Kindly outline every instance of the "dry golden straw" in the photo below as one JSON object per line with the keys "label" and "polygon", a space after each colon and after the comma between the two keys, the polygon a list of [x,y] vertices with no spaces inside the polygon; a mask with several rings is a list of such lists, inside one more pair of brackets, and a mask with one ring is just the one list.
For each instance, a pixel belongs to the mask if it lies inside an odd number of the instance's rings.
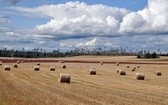
{"label": "dry golden straw", "polygon": [[38,66],[34,66],[34,71],[39,71],[40,69],[40,67]]}
{"label": "dry golden straw", "polygon": [[66,67],[66,65],[64,65],[61,67],[65,69]]}
{"label": "dry golden straw", "polygon": [[17,64],[20,64],[20,61],[17,61]]}
{"label": "dry golden straw", "polygon": [[144,73],[136,73],[136,79],[139,80],[144,80],[145,78],[145,77]]}
{"label": "dry golden straw", "polygon": [[103,65],[103,62],[100,62],[100,65]]}
{"label": "dry golden straw", "polygon": [[126,75],[126,71],[122,70],[119,70],[119,74],[122,75]]}
{"label": "dry golden straw", "polygon": [[160,71],[155,71],[156,76],[161,76],[162,75]]}
{"label": "dry golden straw", "polygon": [[4,68],[4,70],[9,70],[10,72],[11,68],[11,67],[7,65],[5,65]]}
{"label": "dry golden straw", "polygon": [[120,73],[118,72],[122,69],[117,69],[117,73]]}
{"label": "dry golden straw", "polygon": [[96,75],[96,68],[93,68],[93,66],[90,70],[90,75]]}
{"label": "dry golden straw", "polygon": [[59,60],[59,63],[63,63],[65,62],[61,60],[60,62]]}
{"label": "dry golden straw", "polygon": [[119,64],[120,63],[116,62],[116,66],[119,66]]}
{"label": "dry golden straw", "polygon": [[16,64],[15,63],[14,68],[18,68],[18,65]]}
{"label": "dry golden straw", "polygon": [[71,76],[68,74],[64,73],[60,73],[60,78],[59,76],[58,82],[63,83],[70,83]]}
{"label": "dry golden straw", "polygon": [[132,69],[131,71],[135,71],[137,69],[133,68]]}
{"label": "dry golden straw", "polygon": [[55,71],[55,67],[50,67],[50,71]]}

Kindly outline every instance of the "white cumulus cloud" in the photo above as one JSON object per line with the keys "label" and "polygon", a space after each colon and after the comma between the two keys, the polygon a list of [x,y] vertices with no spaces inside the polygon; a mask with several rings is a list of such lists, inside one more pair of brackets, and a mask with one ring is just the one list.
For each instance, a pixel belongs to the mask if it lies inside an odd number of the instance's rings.
{"label": "white cumulus cloud", "polygon": [[123,8],[111,7],[105,5],[97,4],[93,5],[89,5],[83,2],[81,2],[81,3],[77,1],[78,2],[68,2],[64,4],[60,4],[52,5],[54,4],[48,5],[44,5],[32,8],[18,7],[13,7],[14,10],[22,12],[25,14],[29,14],[38,15],[44,17],[44,16],[52,18],[50,20],[50,21],[45,24],[35,26],[35,31],[39,34],[49,34],[57,36],[65,35],[72,36],[77,36],[82,35],[90,36],[90,35],[94,36],[98,36],[109,35],[107,36],[113,35],[111,36],[116,35],[121,21],[124,16],[129,13],[129,11]]}
{"label": "white cumulus cloud", "polygon": [[47,17],[51,19],[45,24],[36,25],[34,29],[37,34],[49,34],[55,37],[59,37],[64,36],[73,37],[104,36],[108,36],[131,35],[140,35],[155,34],[153,35],[167,34],[168,32],[168,12],[167,14],[168,6],[168,0],[148,0],[148,5],[143,9],[136,12],[132,12],[126,9],[108,6],[99,4],[89,5],[83,2],[68,2],[64,4],[58,4],[44,5],[32,8],[20,7],[12,7],[13,10],[23,12],[24,14],[37,15],[43,17]]}
{"label": "white cumulus cloud", "polygon": [[120,30],[119,30],[123,35],[123,33],[128,34],[130,33],[135,34],[157,34],[155,35],[162,34],[168,34],[168,11],[168,0],[148,0],[148,6],[142,10],[140,10],[136,12],[132,12],[126,15],[123,19],[123,20],[120,25]]}
{"label": "white cumulus cloud", "polygon": [[[19,45],[30,47],[40,47],[40,46],[48,48],[54,48],[58,47],[66,49],[70,48],[79,47],[119,47],[130,48],[139,50],[140,49],[165,49],[168,42],[168,37],[167,39],[168,31],[168,0],[148,0],[148,4],[144,9],[137,11],[130,11],[126,9],[114,7],[106,6],[107,5],[98,4],[90,5],[83,2],[68,2],[64,4],[53,4],[43,5],[36,7],[19,7],[15,6],[8,9],[14,11],[24,16],[28,16],[29,18],[33,18],[40,17],[39,19],[43,18],[47,18],[49,20],[43,24],[38,24],[34,26],[33,31],[27,32],[25,34],[25,30],[15,31],[4,27],[4,23],[8,23],[9,19],[5,15],[0,14],[0,34],[2,38],[0,40],[1,43],[0,48],[4,44],[8,43],[10,45],[18,45],[15,43],[19,43]],[[121,36],[119,37],[112,37],[114,36]]]}
{"label": "white cumulus cloud", "polygon": [[93,38],[93,39],[84,43],[80,43],[76,45],[77,47],[81,46],[83,46],[81,47],[86,46],[90,47],[98,45],[100,41],[99,40],[98,38]]}

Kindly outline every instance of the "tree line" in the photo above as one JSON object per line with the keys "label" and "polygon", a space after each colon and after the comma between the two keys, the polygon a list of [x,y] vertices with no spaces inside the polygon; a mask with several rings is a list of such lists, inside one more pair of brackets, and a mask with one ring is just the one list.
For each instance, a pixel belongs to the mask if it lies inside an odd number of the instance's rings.
{"label": "tree line", "polygon": [[137,58],[144,58],[149,59],[152,58],[150,59],[159,58],[159,54],[156,54],[156,52],[151,53],[149,52],[145,53],[139,53],[137,56]]}
{"label": "tree line", "polygon": [[96,48],[92,49],[86,48],[75,48],[72,50],[62,51],[58,49],[56,50],[51,51],[47,51],[41,48],[35,48],[31,50],[26,50],[23,48],[22,50],[18,50],[12,49],[2,48],[4,49],[0,49],[0,57],[13,57],[30,58],[48,58],[65,57],[78,56],[82,55],[86,55],[101,56],[137,56],[137,58],[158,58],[160,54],[156,54],[155,52],[151,53],[148,51],[143,51],[135,52],[131,50],[127,50],[122,48],[111,48],[107,50],[108,49]]}
{"label": "tree line", "polygon": [[44,50],[41,48],[37,48],[30,50],[26,50],[23,48],[22,50],[18,50],[12,49],[2,48],[4,49],[0,49],[0,57],[13,57],[30,58],[46,58],[50,57],[54,58],[59,57],[68,57],[72,56],[89,55],[105,56],[116,55],[136,55],[136,53],[130,50],[131,51],[126,51],[125,49],[119,48],[121,49],[117,48],[112,48],[107,50],[100,48],[95,48],[91,50],[92,49],[84,48],[75,48],[72,50],[62,51],[58,49],[57,50],[49,51]]}

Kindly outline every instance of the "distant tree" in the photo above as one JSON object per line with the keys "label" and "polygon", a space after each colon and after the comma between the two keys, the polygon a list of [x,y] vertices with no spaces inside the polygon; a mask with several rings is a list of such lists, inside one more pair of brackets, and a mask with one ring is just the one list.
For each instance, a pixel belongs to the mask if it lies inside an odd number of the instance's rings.
{"label": "distant tree", "polygon": [[151,53],[148,51],[149,52],[143,51],[146,53],[142,53],[142,51],[138,53],[137,58],[148,58],[146,59],[153,58],[158,58],[160,56],[156,54],[156,52]]}
{"label": "distant tree", "polygon": [[[46,51],[41,48],[35,48],[31,50],[25,50],[24,48],[20,50],[10,49],[12,50],[10,50],[6,48],[0,49],[0,57],[18,57],[29,58],[33,58],[50,57],[54,58],[57,57],[62,57],[69,56],[67,57],[73,56],[86,55],[90,55],[105,56],[109,56],[114,55],[112,56],[125,55],[123,56],[137,55],[137,59],[138,58],[157,58],[158,56],[155,52],[151,54],[150,53],[149,51],[141,51],[137,54],[137,52],[133,52],[132,50],[126,50],[122,48],[118,49],[120,48],[109,48],[111,49],[103,48],[105,49],[100,48],[96,48],[90,49],[86,47],[84,48],[75,48],[72,50],[62,51],[58,49],[59,50],[55,50],[48,52]],[[167,52],[166,54],[162,54],[162,55],[166,55],[168,56]]]}
{"label": "distant tree", "polygon": [[148,51],[144,56],[144,58],[148,58],[147,59],[151,58],[151,55]]}
{"label": "distant tree", "polygon": [[139,55],[137,55],[137,58],[143,58]]}
{"label": "distant tree", "polygon": [[155,52],[151,54],[151,58],[157,58],[157,54]]}

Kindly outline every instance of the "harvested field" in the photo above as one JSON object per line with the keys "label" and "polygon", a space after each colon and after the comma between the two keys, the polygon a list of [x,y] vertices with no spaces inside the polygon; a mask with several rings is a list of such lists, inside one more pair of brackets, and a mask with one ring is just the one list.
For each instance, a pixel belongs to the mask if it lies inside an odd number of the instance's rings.
{"label": "harvested field", "polygon": [[[165,58],[154,60],[138,60],[134,57],[94,57],[80,56],[76,57],[53,59],[56,60],[52,62],[48,59],[36,59],[36,61],[31,62],[30,59],[28,63],[25,59],[24,63],[19,64],[19,68],[15,69],[12,67],[19,59],[14,62],[9,63],[7,60],[0,59],[0,61],[3,61],[3,65],[0,68],[0,105],[168,105],[168,60]],[[71,83],[59,83],[58,81],[60,73],[66,73],[71,75]],[[145,74],[145,80],[142,81],[136,80],[135,75],[138,71]],[[128,75],[122,76],[118,75],[116,72],[117,69],[124,69]],[[92,66],[96,68],[96,75],[93,76],[89,74],[89,70]],[[41,65],[40,66],[40,71],[36,72],[34,70],[34,66],[38,61]],[[127,68],[127,64],[131,67],[140,66],[135,72],[131,72],[131,68]],[[11,66],[11,71],[6,71],[3,69],[5,64]],[[62,68],[62,64],[55,61],[61,61],[59,60],[63,60],[65,64],[68,68],[64,69]],[[157,76],[153,73],[157,70],[161,71],[163,76]],[[110,62],[128,62],[124,64],[120,63],[120,66],[116,66],[116,63],[108,63]],[[53,66],[58,69],[55,71],[50,71],[49,67]],[[86,62],[76,62],[80,60],[81,61],[88,61]],[[45,60],[49,62],[39,62]],[[156,65],[159,61],[161,65]],[[100,62],[103,62],[103,65],[100,65]],[[151,63],[150,65],[145,63]],[[11,61],[11,59],[8,60]]]}

